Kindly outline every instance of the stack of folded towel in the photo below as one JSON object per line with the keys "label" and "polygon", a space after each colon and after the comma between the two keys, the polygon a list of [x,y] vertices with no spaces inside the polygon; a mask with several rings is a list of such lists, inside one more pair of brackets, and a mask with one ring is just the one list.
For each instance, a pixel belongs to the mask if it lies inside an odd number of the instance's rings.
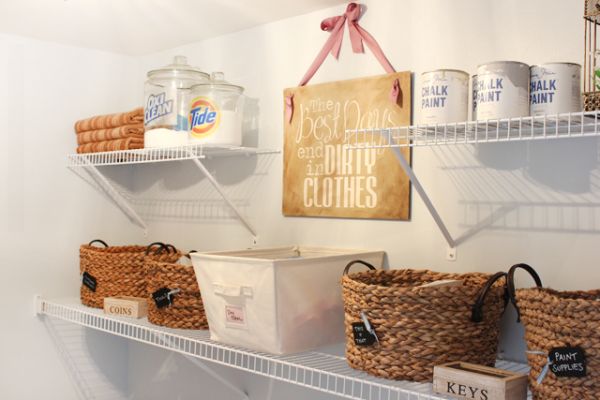
{"label": "stack of folded towel", "polygon": [[75,122],[75,130],[77,137],[77,153],[88,153],[120,150],[137,149],[144,147],[144,127],[143,123],[144,119],[143,108],[138,108],[129,112],[97,116]]}

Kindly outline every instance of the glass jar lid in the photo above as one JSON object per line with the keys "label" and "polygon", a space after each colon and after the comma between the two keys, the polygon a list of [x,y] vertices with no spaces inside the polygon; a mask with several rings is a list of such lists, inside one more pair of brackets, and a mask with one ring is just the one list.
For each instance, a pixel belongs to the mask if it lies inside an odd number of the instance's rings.
{"label": "glass jar lid", "polygon": [[173,63],[158,69],[149,71],[147,74],[148,78],[169,79],[194,79],[200,81],[206,81],[209,79],[209,75],[199,69],[188,64],[186,56],[175,56],[173,59]]}
{"label": "glass jar lid", "polygon": [[203,83],[196,84],[192,88],[200,87],[204,89],[211,89],[224,90],[235,91],[242,95],[244,89],[243,87],[229,83],[230,82],[225,81],[223,72],[212,72],[210,76],[210,81]]}

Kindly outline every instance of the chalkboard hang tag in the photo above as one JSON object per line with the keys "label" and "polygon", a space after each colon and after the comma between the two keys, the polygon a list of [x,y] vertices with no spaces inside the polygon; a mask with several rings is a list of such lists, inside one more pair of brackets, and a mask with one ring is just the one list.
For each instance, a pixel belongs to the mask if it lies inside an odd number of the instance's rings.
{"label": "chalkboard hang tag", "polygon": [[549,367],[556,377],[573,377],[578,378],[587,376],[587,370],[584,350],[580,347],[576,346],[566,346],[564,347],[560,347],[552,348],[549,353],[548,358],[550,362],[550,366]]}

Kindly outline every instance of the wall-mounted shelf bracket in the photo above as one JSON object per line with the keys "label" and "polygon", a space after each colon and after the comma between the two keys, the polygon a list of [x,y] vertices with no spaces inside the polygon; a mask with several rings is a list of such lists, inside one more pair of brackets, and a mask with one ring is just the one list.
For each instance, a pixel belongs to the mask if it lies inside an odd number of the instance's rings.
{"label": "wall-mounted shelf bracket", "polygon": [[219,195],[251,234],[254,245],[258,243],[258,235],[256,230],[246,217],[234,203],[223,188],[201,160],[211,158],[241,155],[250,156],[264,154],[275,154],[281,151],[246,147],[189,145],[170,148],[158,148],[116,151],[100,153],[80,154],[73,154],[68,156],[68,168],[109,198],[134,224],[142,228],[147,234],[147,224],[134,208],[126,195],[104,175],[98,167],[113,165],[127,165],[176,161],[191,160],[207,179]]}
{"label": "wall-mounted shelf bracket", "polygon": [[512,142],[595,137],[600,136],[600,111],[590,111],[538,116],[518,117],[493,120],[468,121],[444,124],[428,124],[386,128],[376,128],[349,130],[345,132],[345,144],[347,150],[362,149],[392,149],[399,164],[407,175],[444,237],[449,247],[446,254],[447,260],[454,261],[457,257],[456,248],[465,238],[454,239],[442,219],[414,172],[410,164],[401,154],[401,148],[426,147],[434,147],[454,145]]}

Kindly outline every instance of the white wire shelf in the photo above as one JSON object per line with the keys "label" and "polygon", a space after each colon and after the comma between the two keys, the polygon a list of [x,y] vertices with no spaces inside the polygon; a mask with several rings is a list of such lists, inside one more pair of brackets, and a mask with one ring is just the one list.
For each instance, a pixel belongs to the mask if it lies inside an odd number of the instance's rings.
{"label": "white wire shelf", "polygon": [[[102,311],[82,306],[78,300],[67,300],[55,301],[36,297],[36,314],[45,315],[176,352],[203,360],[212,362],[289,383],[355,400],[443,400],[449,398],[433,393],[431,384],[387,380],[374,377],[350,368],[343,357],[319,352],[308,352],[282,356],[271,355],[210,341],[208,331],[167,329],[150,324],[146,319],[133,320],[104,315]],[[499,360],[496,367],[525,373],[529,370],[526,365]]]}
{"label": "white wire shelf", "polygon": [[382,148],[430,146],[489,143],[585,137],[600,135],[599,120],[600,110],[590,112],[580,112],[531,117],[522,117],[494,120],[469,121],[445,124],[419,125],[400,127],[351,130],[345,131],[345,143],[349,149],[366,148]]}
{"label": "white wire shelf", "polygon": [[67,167],[85,181],[105,195],[135,224],[147,232],[148,228],[146,222],[133,206],[134,201],[117,185],[108,178],[105,171],[98,167],[117,165],[131,165],[162,162],[190,160],[196,166],[236,217],[252,235],[253,244],[257,244],[258,236],[257,231],[235,203],[225,189],[217,180],[211,171],[209,171],[203,161],[215,157],[242,156],[277,154],[280,150],[263,149],[248,147],[201,145],[187,145],[178,147],[139,149],[96,153],[70,154],[67,158]]}
{"label": "white wire shelf", "polygon": [[151,148],[93,153],[72,154],[68,155],[68,167],[104,166],[109,165],[137,164],[197,159],[241,155],[268,154],[280,153],[280,150],[263,149],[248,147],[226,146],[200,145],[187,145],[185,146],[162,148]]}

